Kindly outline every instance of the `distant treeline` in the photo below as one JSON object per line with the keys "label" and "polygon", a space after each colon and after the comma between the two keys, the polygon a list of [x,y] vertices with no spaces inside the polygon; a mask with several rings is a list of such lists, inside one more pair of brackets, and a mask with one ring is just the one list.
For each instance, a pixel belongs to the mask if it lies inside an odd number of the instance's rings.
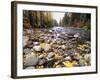
{"label": "distant treeline", "polygon": [[70,12],[66,13],[65,14],[62,20],[60,20],[59,25],[64,26],[66,26],[71,27],[69,26],[74,27],[83,28],[90,29],[91,27],[91,15],[90,14],[82,13],[68,13]]}
{"label": "distant treeline", "polygon": [[37,11],[23,10],[23,24],[24,28],[31,28],[29,27],[33,28],[31,27],[38,28],[42,28],[46,27],[44,28],[56,26],[71,27],[69,26],[74,27],[83,28],[90,29],[91,27],[91,15],[90,14],[82,13],[73,13],[67,12],[63,15],[65,16],[59,21],[61,22],[57,22],[53,17],[52,12],[46,11]]}

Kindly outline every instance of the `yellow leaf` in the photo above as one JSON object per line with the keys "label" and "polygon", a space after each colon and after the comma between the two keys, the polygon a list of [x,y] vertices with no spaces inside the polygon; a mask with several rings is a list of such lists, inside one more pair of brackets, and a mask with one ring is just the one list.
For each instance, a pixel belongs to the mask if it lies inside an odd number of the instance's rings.
{"label": "yellow leaf", "polygon": [[41,48],[45,48],[46,44],[47,43],[41,43],[40,46]]}
{"label": "yellow leaf", "polygon": [[66,62],[63,62],[64,66],[69,68],[73,66],[73,63],[68,61],[64,61]]}

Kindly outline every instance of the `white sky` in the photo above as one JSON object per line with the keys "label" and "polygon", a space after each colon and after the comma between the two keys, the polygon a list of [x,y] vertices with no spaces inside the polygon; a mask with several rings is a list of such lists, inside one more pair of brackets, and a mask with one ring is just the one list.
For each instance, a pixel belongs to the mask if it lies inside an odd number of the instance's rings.
{"label": "white sky", "polygon": [[63,18],[65,13],[61,12],[52,12],[53,16],[53,18],[57,20],[58,24],[61,18],[62,19]]}

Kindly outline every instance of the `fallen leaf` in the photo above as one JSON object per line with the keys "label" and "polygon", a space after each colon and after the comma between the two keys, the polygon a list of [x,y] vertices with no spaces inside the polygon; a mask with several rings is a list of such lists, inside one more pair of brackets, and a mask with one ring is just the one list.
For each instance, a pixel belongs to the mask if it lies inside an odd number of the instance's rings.
{"label": "fallen leaf", "polygon": [[65,61],[64,63],[63,61],[64,66],[69,68],[73,66],[73,63],[69,61]]}

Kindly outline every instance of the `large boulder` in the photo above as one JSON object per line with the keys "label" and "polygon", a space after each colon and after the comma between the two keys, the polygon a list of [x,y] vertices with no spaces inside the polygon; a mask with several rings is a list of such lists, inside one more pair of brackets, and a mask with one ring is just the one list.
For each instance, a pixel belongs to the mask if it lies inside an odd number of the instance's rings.
{"label": "large boulder", "polygon": [[24,67],[32,66],[37,65],[39,60],[38,55],[37,57],[35,53],[30,53],[32,54],[27,54],[24,62]]}

